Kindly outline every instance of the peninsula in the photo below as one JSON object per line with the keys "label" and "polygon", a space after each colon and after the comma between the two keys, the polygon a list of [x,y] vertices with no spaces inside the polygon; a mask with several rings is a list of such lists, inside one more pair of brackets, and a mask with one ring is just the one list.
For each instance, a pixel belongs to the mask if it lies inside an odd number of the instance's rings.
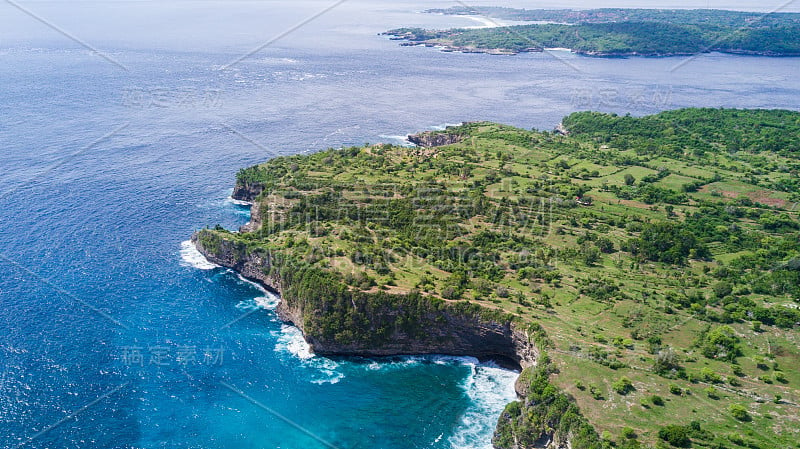
{"label": "peninsula", "polygon": [[565,48],[582,55],[607,57],[692,55],[711,52],[768,56],[800,56],[800,13],[763,13],[717,10],[604,9],[584,10],[535,10],[483,7],[473,8],[455,7],[447,9],[433,9],[426,12],[453,15],[474,15],[505,20],[530,21],[532,24],[476,29],[429,30],[417,28],[400,28],[384,32],[393,39],[406,41],[402,45],[419,45],[440,47],[445,51],[455,51],[471,53],[512,54],[523,52],[540,52],[550,48]]}
{"label": "peninsula", "polygon": [[670,447],[757,448],[796,447],[800,436],[800,220],[800,112],[776,110],[684,109],[641,118],[589,112],[571,114],[555,131],[533,131],[480,121],[411,136],[414,148],[382,144],[326,150],[310,155],[279,157],[239,172],[233,198],[253,202],[251,222],[235,233],[218,227],[203,229],[192,237],[198,249],[211,261],[233,269],[281,294],[279,317],[298,326],[316,354],[373,356],[434,353],[487,357],[522,369],[516,387],[520,399],[508,405],[499,419],[493,442],[496,448],[623,448]]}

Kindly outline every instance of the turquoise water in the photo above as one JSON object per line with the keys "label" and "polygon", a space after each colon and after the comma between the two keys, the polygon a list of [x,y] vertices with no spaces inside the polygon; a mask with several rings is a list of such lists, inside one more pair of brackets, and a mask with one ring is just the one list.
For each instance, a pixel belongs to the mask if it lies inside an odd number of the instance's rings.
{"label": "turquoise water", "polygon": [[41,2],[29,6],[100,49],[126,71],[4,5],[0,49],[0,416],[0,447],[117,448],[489,448],[492,429],[504,404],[513,398],[514,373],[468,359],[437,357],[382,360],[333,360],[310,356],[297,331],[278,322],[272,309],[278,300],[224,269],[210,267],[183,245],[194,230],[217,223],[233,230],[248,220],[248,209],[228,200],[236,170],[274,156],[377,141],[402,142],[404,134],[468,120],[490,119],[528,128],[551,129],[569,111],[590,108],[639,115],[682,106],[796,107],[800,93],[796,58],[764,59],[709,54],[675,69],[675,59],[602,60],[563,54],[534,54],[508,58],[439,53],[433,49],[400,47],[375,33],[404,24],[437,26],[475,24],[467,19],[416,15],[431,2],[350,2],[236,64],[229,63],[327,5],[314,0],[282,7],[254,2],[194,2],[155,4],[151,2],[79,3]]}

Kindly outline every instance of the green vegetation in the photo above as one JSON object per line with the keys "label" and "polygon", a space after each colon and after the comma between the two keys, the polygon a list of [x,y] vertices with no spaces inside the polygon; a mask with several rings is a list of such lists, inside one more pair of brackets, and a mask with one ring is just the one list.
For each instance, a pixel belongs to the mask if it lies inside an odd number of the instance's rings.
{"label": "green vegetation", "polygon": [[487,51],[501,53],[514,53],[530,51],[541,51],[546,48],[568,48],[578,53],[603,56],[644,55],[662,56],[669,55],[686,55],[714,51],[733,53],[771,55],[800,55],[800,14],[784,13],[764,14],[721,10],[679,10],[609,9],[579,11],[563,10],[512,10],[492,8],[454,8],[446,10],[430,10],[452,14],[479,14],[508,19],[543,22],[529,25],[480,29],[425,30],[417,28],[402,28],[389,31],[385,34],[408,40],[413,44],[440,45],[463,51]]}
{"label": "green vegetation", "polygon": [[686,427],[678,425],[667,425],[659,430],[658,435],[661,439],[676,447],[689,447],[691,443],[688,430]]}
{"label": "green vegetation", "polygon": [[530,390],[526,400],[509,405],[498,428],[498,447],[511,447],[509,442],[534,440],[555,430],[573,436],[572,447],[644,447],[683,443],[682,434],[698,447],[795,447],[800,437],[800,373],[796,368],[800,359],[800,223],[798,217],[800,158],[800,112],[686,109],[640,118],[581,112],[563,119],[568,135],[519,129],[491,123],[470,123],[444,131],[457,143],[433,148],[408,148],[386,145],[328,150],[306,156],[281,157],[240,172],[238,183],[261,186],[255,232],[234,233],[217,228],[202,231],[198,239],[212,253],[228,245],[238,253],[270,258],[269,274],[281,277],[288,289],[283,294],[304,305],[306,333],[344,345],[381,344],[400,334],[425,342],[435,338],[445,311],[537,328],[543,354],[539,366],[524,370],[520,383]]}
{"label": "green vegetation", "polygon": [[522,448],[534,447],[540,437],[549,435],[554,438],[563,441],[569,440],[572,447],[584,449],[604,449],[609,446],[598,436],[596,431],[581,413],[575,403],[549,381],[552,367],[545,356],[535,368],[528,368],[521,373],[519,380],[525,382],[526,397],[524,402],[515,401],[507,405],[499,420],[493,441],[494,447],[501,449]]}
{"label": "green vegetation", "polygon": [[800,24],[800,14],[776,12],[769,13],[705,9],[651,9],[607,8],[582,10],[560,9],[537,9],[533,10],[496,7],[469,7],[457,6],[444,9],[430,9],[425,12],[452,15],[480,15],[505,20],[565,23],[602,23],[628,21],[643,22],[666,22],[738,27],[749,26],[756,22],[765,26],[774,26]]}

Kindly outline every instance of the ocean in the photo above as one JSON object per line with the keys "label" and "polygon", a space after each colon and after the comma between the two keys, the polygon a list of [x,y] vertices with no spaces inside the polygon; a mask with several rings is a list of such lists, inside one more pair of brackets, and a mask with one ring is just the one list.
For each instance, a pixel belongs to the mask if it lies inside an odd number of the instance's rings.
{"label": "ocean", "polygon": [[297,2],[37,2],[20,4],[44,23],[7,3],[0,6],[0,168],[0,447],[75,448],[488,448],[499,411],[513,398],[516,373],[472,359],[442,356],[381,359],[329,359],[312,355],[297,330],[280,322],[273,311],[279,299],[231,272],[208,263],[186,243],[194,230],[218,224],[232,230],[249,221],[249,208],[229,199],[237,169],[274,157],[373,142],[403,143],[406,134],[470,120],[492,120],[526,128],[553,129],[568,112],[589,109],[641,115],[684,106],[798,108],[800,93],[797,58],[764,58],[711,54],[695,58],[595,59],[558,51],[509,57],[443,53],[431,48],[402,47],[376,33],[403,25],[438,27],[479,25],[474,19],[419,14],[422,8],[448,6],[445,2],[354,1],[340,4],[316,0]]}

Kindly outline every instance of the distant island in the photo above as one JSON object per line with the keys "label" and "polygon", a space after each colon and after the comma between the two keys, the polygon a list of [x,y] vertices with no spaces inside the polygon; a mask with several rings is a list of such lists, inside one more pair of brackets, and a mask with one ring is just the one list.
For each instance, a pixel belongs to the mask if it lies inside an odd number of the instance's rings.
{"label": "distant island", "polygon": [[479,15],[496,19],[536,22],[531,24],[477,29],[428,30],[419,28],[400,28],[384,32],[394,39],[407,41],[402,45],[419,45],[440,47],[445,51],[452,51],[511,55],[523,52],[539,52],[553,48],[564,48],[583,55],[609,57],[640,56],[676,56],[715,52],[749,55],[774,56],[800,56],[800,13],[761,13],[705,9],[697,10],[623,9],[562,10],[533,10],[487,7],[471,8],[455,7],[446,9],[431,9],[426,12],[451,15]]}
{"label": "distant island", "polygon": [[279,317],[298,326],[316,354],[370,356],[437,353],[475,356],[523,369],[515,386],[520,399],[508,405],[499,419],[493,443],[497,449],[566,448],[584,449],[670,447],[741,448],[797,447],[800,403],[800,309],[800,112],[777,110],[683,109],[640,118],[582,111],[566,117],[556,131],[534,131],[479,121],[408,137],[417,147],[376,144],[279,158],[239,171],[233,198],[252,202],[252,221],[234,233],[218,226],[198,231],[191,240],[206,257],[280,293]]}

